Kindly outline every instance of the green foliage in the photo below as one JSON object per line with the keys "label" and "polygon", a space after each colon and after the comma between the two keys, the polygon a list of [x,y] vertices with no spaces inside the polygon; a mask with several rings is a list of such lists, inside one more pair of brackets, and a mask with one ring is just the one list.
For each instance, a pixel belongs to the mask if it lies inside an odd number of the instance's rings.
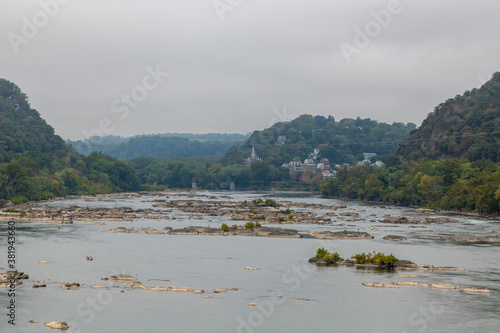
{"label": "green foliage", "polygon": [[270,199],[266,199],[265,201],[265,205],[269,207],[276,207],[277,205],[277,204],[274,200]]}
{"label": "green foliage", "polygon": [[253,229],[255,226],[256,225],[252,222],[247,222],[245,226],[246,229]]}
{"label": "green foliage", "polygon": [[265,202],[261,199],[256,199],[251,202],[256,205],[259,204],[263,203]]}
{"label": "green foliage", "polygon": [[227,224],[223,223],[221,226],[221,229],[225,232],[229,231],[230,228],[229,227]]}
{"label": "green foliage", "polygon": [[290,214],[288,217],[289,220],[293,220],[294,219],[294,215]]}
{"label": "green foliage", "polygon": [[10,201],[15,204],[18,204],[28,202],[29,200],[28,198],[22,195],[17,195],[13,197],[12,197]]}
{"label": "green foliage", "polygon": [[256,223],[255,221],[255,227],[261,227],[261,223],[257,221]]}
{"label": "green foliage", "polygon": [[236,212],[235,210],[235,214],[239,215],[240,213],[241,215],[241,212],[237,210]]}
{"label": "green foliage", "polygon": [[319,259],[320,260],[326,261],[330,263],[335,263],[339,261],[340,260],[344,260],[344,259],[340,257],[340,256],[337,252],[333,253],[331,253],[325,249],[323,248],[318,248],[316,252],[316,253],[315,257]]}
{"label": "green foliage", "polygon": [[500,133],[498,129],[500,125],[500,73],[494,73],[491,80],[487,82],[479,89],[474,89],[440,104],[435,109],[424,121],[419,129],[413,131],[409,137],[401,143],[391,160],[392,165],[402,160],[417,160],[424,157],[432,159],[447,158],[466,159],[473,161],[484,159],[494,162],[500,162]]}
{"label": "green foliage", "polygon": [[486,160],[471,162],[467,160],[443,159],[432,161],[423,159],[418,161],[406,161],[395,167],[378,168],[366,167],[355,167],[338,171],[336,179],[324,180],[321,184],[321,191],[324,195],[338,197],[359,199],[407,205],[413,205],[436,209],[463,211],[475,211],[481,214],[500,214],[500,165]]}
{"label": "green foliage", "polygon": [[278,220],[279,222],[283,222],[287,220],[283,217],[279,217]]}
{"label": "green foliage", "polygon": [[232,227],[233,230],[237,230],[238,228],[238,227],[235,223]]}
{"label": "green foliage", "polygon": [[188,201],[187,206],[192,206],[193,204],[193,202],[189,202]]}
{"label": "green foliage", "polygon": [[250,209],[249,212],[251,214],[257,214],[257,211],[253,209]]}
{"label": "green foliage", "polygon": [[245,200],[240,203],[243,205],[247,205],[248,201],[246,200]]}
{"label": "green foliage", "polygon": [[17,211],[13,208],[6,208],[8,209],[4,209],[3,212],[11,213],[15,213]]}
{"label": "green foliage", "polygon": [[355,259],[358,264],[370,263],[384,265],[391,267],[395,266],[394,265],[399,259],[395,257],[392,253],[390,255],[386,255],[380,252],[376,253],[374,250],[373,253],[362,253],[353,255],[351,258]]}
{"label": "green foliage", "polygon": [[20,212],[20,216],[23,217],[27,215],[26,211],[22,210]]}
{"label": "green foliage", "polygon": [[288,208],[285,210],[280,210],[280,213],[283,214],[287,215],[291,214],[291,210]]}

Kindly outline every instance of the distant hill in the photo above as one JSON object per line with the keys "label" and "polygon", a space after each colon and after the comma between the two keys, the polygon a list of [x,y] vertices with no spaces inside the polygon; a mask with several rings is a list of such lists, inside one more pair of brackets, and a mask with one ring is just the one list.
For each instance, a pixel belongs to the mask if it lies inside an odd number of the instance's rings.
{"label": "distant hill", "polygon": [[39,153],[52,153],[60,157],[68,153],[70,149],[60,137],[54,133],[54,129],[41,118],[39,113],[30,107],[27,96],[13,83],[4,79],[0,79],[0,163],[5,162],[9,162],[14,158],[15,154],[22,153],[26,151],[35,151]]}
{"label": "distant hill", "polygon": [[[388,124],[369,119],[343,119],[337,122],[331,115],[327,118],[320,116],[303,115],[289,122],[278,123],[267,129],[260,131],[256,131],[240,146],[231,148],[224,157],[224,163],[228,165],[241,163],[244,159],[250,155],[253,146],[258,156],[269,163],[279,166],[292,160],[303,160],[315,149],[320,149],[320,156],[330,159],[330,163],[354,163],[363,159],[363,153],[376,153],[379,160],[385,161],[395,150],[400,142],[405,139],[416,126],[413,122],[408,124],[398,123]],[[279,136],[287,138],[281,144],[278,140]]]}
{"label": "distant hill", "polygon": [[116,136],[94,137],[89,139],[74,141],[68,141],[74,148],[77,152],[87,155],[92,152],[99,151],[122,160],[130,160],[139,157],[148,157],[159,159],[170,157],[191,157],[214,156],[222,156],[228,149],[234,145],[242,142],[249,137],[249,135],[237,134],[225,134],[215,133],[203,134],[181,133],[165,133],[167,134],[145,135],[140,135],[129,138],[125,138]]}
{"label": "distant hill", "polygon": [[484,159],[500,163],[500,73],[493,74],[492,79],[478,89],[473,89],[446,101],[435,108],[434,112],[430,113],[419,128],[411,133],[409,137],[401,143],[395,153],[394,157],[401,160],[414,160],[424,157],[432,159],[445,158],[451,158],[468,159],[472,161]]}

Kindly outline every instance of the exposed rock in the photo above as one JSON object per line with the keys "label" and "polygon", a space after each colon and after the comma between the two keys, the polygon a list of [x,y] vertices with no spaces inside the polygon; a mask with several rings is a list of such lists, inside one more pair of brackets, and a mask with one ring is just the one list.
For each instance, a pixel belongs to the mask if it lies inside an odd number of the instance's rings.
{"label": "exposed rock", "polygon": [[113,233],[136,233],[139,231],[134,228],[133,227],[128,229],[124,227],[118,227],[113,229],[112,229],[104,231],[104,232]]}
{"label": "exposed rock", "polygon": [[361,232],[349,231],[345,232],[341,231],[340,232],[322,231],[308,231],[308,235],[309,235],[315,238],[322,239],[373,239],[374,237],[369,234],[365,232]]}
{"label": "exposed rock", "polygon": [[22,272],[15,272],[13,273],[0,273],[0,288],[9,288],[12,284],[17,285],[23,284],[22,283],[21,279],[29,279],[28,275],[27,275]]}
{"label": "exposed rock", "polygon": [[395,285],[399,285],[414,286],[430,287],[432,285],[427,284],[423,284],[418,282],[406,281],[397,281],[392,283]]}
{"label": "exposed rock", "polygon": [[256,227],[252,229],[247,229],[243,227],[236,229],[229,229],[228,231],[224,231],[218,228],[191,226],[181,229],[175,229],[168,232],[168,234],[173,235],[194,235],[227,236],[258,236],[278,238],[299,238],[302,236],[295,230],[290,229],[274,228],[270,228]]}
{"label": "exposed rock", "polygon": [[221,293],[229,291],[238,291],[238,288],[215,288],[214,291],[214,293]]}
{"label": "exposed rock", "polygon": [[245,270],[252,270],[253,271],[258,270],[262,270],[260,268],[248,267],[244,267]]}
{"label": "exposed rock", "polygon": [[468,288],[465,288],[461,291],[465,292],[474,293],[494,293],[491,290],[487,289]]}
{"label": "exposed rock", "polygon": [[38,323],[38,321],[34,320],[29,320],[29,323]]}
{"label": "exposed rock", "polygon": [[302,298],[295,297],[294,299],[293,297],[293,300],[304,301],[312,301],[310,299]]}
{"label": "exposed rock", "polygon": [[50,322],[44,323],[44,325],[53,329],[55,329],[66,330],[70,328],[66,322],[58,321],[52,321]]}
{"label": "exposed rock", "polygon": [[140,230],[145,232],[147,234],[164,234],[164,232],[158,230],[150,227],[146,227],[148,228],[141,228]]}
{"label": "exposed rock", "polygon": [[250,303],[247,305],[252,306],[258,306],[258,304],[256,303]]}
{"label": "exposed rock", "polygon": [[59,286],[60,288],[67,289],[75,289],[81,286],[80,285],[80,284],[75,282],[73,283],[67,283]]}
{"label": "exposed rock", "polygon": [[395,235],[388,235],[382,238],[385,240],[392,241],[402,241],[407,240],[407,238],[403,236]]}
{"label": "exposed rock", "polygon": [[31,287],[36,288],[46,287],[46,284],[35,284]]}
{"label": "exposed rock", "polygon": [[99,289],[104,287],[100,285],[99,285],[92,285],[89,287]]}
{"label": "exposed rock", "polygon": [[39,263],[46,264],[48,263],[48,261],[42,260],[40,260]]}
{"label": "exposed rock", "polygon": [[86,260],[89,261],[93,261],[94,258],[91,256],[86,256]]}
{"label": "exposed rock", "polygon": [[430,285],[432,288],[443,289],[459,289],[459,287],[454,285],[443,283],[434,283]]}
{"label": "exposed rock", "polygon": [[380,222],[384,223],[397,224],[428,224],[435,223],[439,224],[448,223],[456,223],[460,221],[454,219],[443,217],[424,217],[426,218],[419,217],[409,218],[404,216],[390,217],[390,216]]}

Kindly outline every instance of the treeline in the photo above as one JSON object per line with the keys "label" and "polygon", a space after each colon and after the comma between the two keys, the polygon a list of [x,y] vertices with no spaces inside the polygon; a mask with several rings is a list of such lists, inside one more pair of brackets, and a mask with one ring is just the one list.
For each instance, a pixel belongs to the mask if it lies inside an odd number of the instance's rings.
{"label": "treeline", "polygon": [[28,151],[22,154],[18,154],[8,163],[0,164],[0,199],[7,200],[17,203],[25,202],[29,200],[41,200],[59,196],[105,193],[139,190],[141,185],[134,169],[127,163],[100,153],[94,153],[86,157],[73,153],[67,155],[61,158],[56,158],[53,153],[43,153]]}
{"label": "treeline", "polygon": [[239,165],[232,165],[226,166],[216,160],[212,162],[208,162],[196,159],[179,159],[166,162],[157,160],[150,158],[136,158],[129,162],[136,171],[142,183],[150,185],[154,184],[171,188],[191,188],[193,180],[197,183],[197,186],[205,189],[218,190],[223,189],[228,190],[233,180],[238,189],[258,189],[269,188],[273,182],[289,182],[291,179],[288,169],[277,167],[266,162],[262,161],[252,163],[250,167]]}
{"label": "treeline", "polygon": [[[357,118],[352,120],[348,118],[337,121],[331,116],[327,117],[321,116],[303,115],[289,122],[278,123],[267,129],[260,131],[255,131],[244,144],[231,148],[223,158],[223,162],[227,165],[240,163],[250,155],[251,149],[255,147],[257,155],[273,165],[280,166],[293,160],[302,161],[315,149],[320,149],[321,156],[329,159],[331,163],[341,164],[346,163],[354,164],[358,161],[363,160],[363,153],[376,153],[379,160],[384,162],[396,149],[399,143],[408,136],[410,132],[416,128],[416,124],[410,123],[406,124],[400,123],[387,124],[378,122],[374,120]],[[277,139],[281,136],[287,136],[283,144],[278,144]]]}
{"label": "treeline", "polygon": [[454,159],[422,160],[416,161],[407,161],[397,166],[385,168],[379,168],[368,166],[355,167],[339,170],[336,178],[323,181],[318,186],[324,195],[345,198],[357,199],[423,207],[435,209],[462,211],[473,211],[483,214],[500,214],[500,164],[485,160],[472,161]]}

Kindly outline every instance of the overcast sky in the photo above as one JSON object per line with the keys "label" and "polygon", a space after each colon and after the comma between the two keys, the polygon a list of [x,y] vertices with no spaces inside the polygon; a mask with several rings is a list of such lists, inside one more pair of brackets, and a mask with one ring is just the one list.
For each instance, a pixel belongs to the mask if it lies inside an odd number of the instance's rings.
{"label": "overcast sky", "polygon": [[247,133],[302,114],[332,115],[337,119],[359,116],[385,122],[413,122],[418,125],[435,106],[449,98],[480,85],[500,68],[499,18],[500,4],[499,0],[399,0],[383,1],[369,0],[113,0],[2,0],[0,6],[0,76],[17,84],[30,97],[30,102],[63,138],[80,139],[92,134],[130,135],[172,132],[206,132]]}

